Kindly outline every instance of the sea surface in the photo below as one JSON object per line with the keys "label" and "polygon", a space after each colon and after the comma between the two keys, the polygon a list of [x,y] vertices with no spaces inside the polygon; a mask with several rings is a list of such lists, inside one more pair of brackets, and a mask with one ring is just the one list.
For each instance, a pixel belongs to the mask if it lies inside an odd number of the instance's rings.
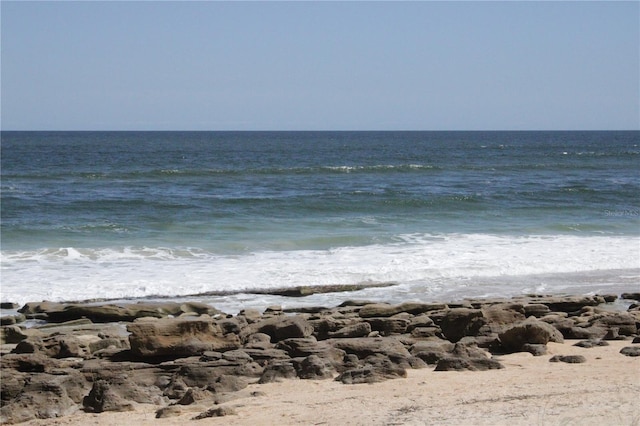
{"label": "sea surface", "polygon": [[[1,300],[21,303],[44,300],[65,301],[104,298],[126,300],[139,298],[204,301],[233,314],[244,307],[334,305],[346,299],[444,301],[475,297],[570,293],[586,294],[640,291],[640,131],[566,132],[5,132],[1,132]],[[300,299],[242,293],[228,296],[190,296],[207,292],[273,288],[307,285],[376,283],[393,282],[396,286],[349,293],[322,294]]]}

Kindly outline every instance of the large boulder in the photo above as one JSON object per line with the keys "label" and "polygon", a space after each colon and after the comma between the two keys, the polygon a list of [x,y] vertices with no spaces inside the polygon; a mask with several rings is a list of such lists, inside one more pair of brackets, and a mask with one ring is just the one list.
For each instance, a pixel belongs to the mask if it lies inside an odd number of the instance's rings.
{"label": "large boulder", "polygon": [[132,353],[137,356],[146,358],[153,357],[182,357],[199,355],[207,351],[218,351],[222,352],[240,348],[240,340],[236,334],[224,334],[219,326],[209,319],[161,319],[153,321],[142,321],[129,324],[127,328],[130,333],[129,339]]}
{"label": "large boulder", "polygon": [[299,338],[311,336],[314,331],[314,327],[306,320],[300,316],[288,316],[280,315],[250,324],[241,331],[240,336],[245,342],[251,334],[260,333],[269,335],[273,343],[290,338]]}
{"label": "large boulder", "polygon": [[475,335],[486,322],[484,318],[482,310],[478,309],[460,308],[454,308],[445,312],[440,321],[439,325],[445,337],[452,342],[456,342],[466,336]]}
{"label": "large boulder", "polygon": [[546,344],[550,341],[560,343],[564,341],[562,334],[551,325],[533,318],[530,318],[507,329],[498,335],[502,345],[507,351],[516,352],[525,351],[522,345],[529,344]]}

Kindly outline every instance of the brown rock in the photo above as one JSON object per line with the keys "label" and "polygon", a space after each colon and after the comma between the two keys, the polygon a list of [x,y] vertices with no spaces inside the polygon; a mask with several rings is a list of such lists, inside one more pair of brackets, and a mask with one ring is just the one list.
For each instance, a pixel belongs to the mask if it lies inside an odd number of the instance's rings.
{"label": "brown rock", "polygon": [[532,344],[545,344],[550,341],[560,343],[564,341],[561,333],[551,325],[533,318],[530,318],[507,329],[503,332],[499,334],[499,338],[502,345],[506,350],[515,352],[522,351],[523,345],[527,343]]}
{"label": "brown rock", "polygon": [[211,320],[203,319],[163,319],[154,321],[135,322],[126,326],[130,333],[129,340],[132,353],[137,356],[144,357],[178,357],[199,355],[206,351],[225,351],[240,348],[240,342],[238,336],[234,334],[223,335],[221,328]]}

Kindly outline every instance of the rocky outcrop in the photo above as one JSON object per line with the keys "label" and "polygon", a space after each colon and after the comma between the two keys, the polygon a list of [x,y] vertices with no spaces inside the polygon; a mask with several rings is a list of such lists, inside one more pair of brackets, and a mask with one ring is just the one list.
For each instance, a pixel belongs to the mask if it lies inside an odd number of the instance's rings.
{"label": "rocky outcrop", "polygon": [[207,351],[225,351],[240,348],[240,340],[237,334],[224,334],[221,327],[212,320],[208,319],[161,319],[163,320],[134,322],[128,325],[127,329],[131,334],[129,338],[132,353],[137,356],[149,358],[158,357],[181,357],[199,355]]}
{"label": "rocky outcrop", "polygon": [[[21,311],[25,318],[47,320],[46,324],[30,328],[12,320],[2,327],[3,343],[0,422],[10,424],[40,418],[61,417],[80,410],[94,413],[131,410],[137,403],[158,404],[157,417],[167,417],[183,413],[180,407],[197,404],[220,404],[241,394],[249,384],[295,379],[334,380],[347,384],[369,383],[406,377],[408,369],[431,368],[437,371],[484,370],[504,368],[495,355],[521,351],[540,356],[546,354],[547,344],[569,338],[585,339],[580,346],[605,344],[607,339],[637,339],[640,311],[617,312],[601,308],[602,303],[616,299],[612,296],[524,296],[511,299],[471,300],[455,303],[411,303],[390,304],[351,300],[333,308],[315,307],[285,310],[278,306],[270,306],[263,312],[247,309],[234,316],[226,315],[207,305],[195,302],[86,305],[42,302],[24,305]],[[197,418],[233,414],[220,406],[202,413]],[[638,356],[637,347],[629,345],[620,355]],[[563,362],[581,362],[579,358],[560,356],[551,360]]]}

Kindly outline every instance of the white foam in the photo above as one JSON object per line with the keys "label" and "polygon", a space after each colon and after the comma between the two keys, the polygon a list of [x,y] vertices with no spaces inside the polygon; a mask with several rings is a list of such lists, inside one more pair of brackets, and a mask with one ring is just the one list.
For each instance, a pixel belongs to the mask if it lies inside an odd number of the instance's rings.
{"label": "white foam", "polygon": [[464,235],[434,235],[413,234],[398,236],[396,243],[355,247],[343,247],[327,250],[268,251],[236,255],[221,255],[197,249],[156,248],[86,249],[68,247],[25,252],[1,251],[2,278],[1,300],[20,303],[43,300],[61,301],[100,298],[125,298],[155,295],[175,296],[213,291],[284,287],[302,285],[342,284],[393,281],[404,285],[379,291],[409,293],[417,297],[426,293],[431,299],[450,294],[511,292],[514,279],[523,282],[522,290],[551,292],[562,285],[559,281],[532,280],[525,277],[613,270],[627,270],[626,276],[637,282],[638,271],[627,271],[640,268],[640,238],[627,236],[501,236],[480,234]]}

